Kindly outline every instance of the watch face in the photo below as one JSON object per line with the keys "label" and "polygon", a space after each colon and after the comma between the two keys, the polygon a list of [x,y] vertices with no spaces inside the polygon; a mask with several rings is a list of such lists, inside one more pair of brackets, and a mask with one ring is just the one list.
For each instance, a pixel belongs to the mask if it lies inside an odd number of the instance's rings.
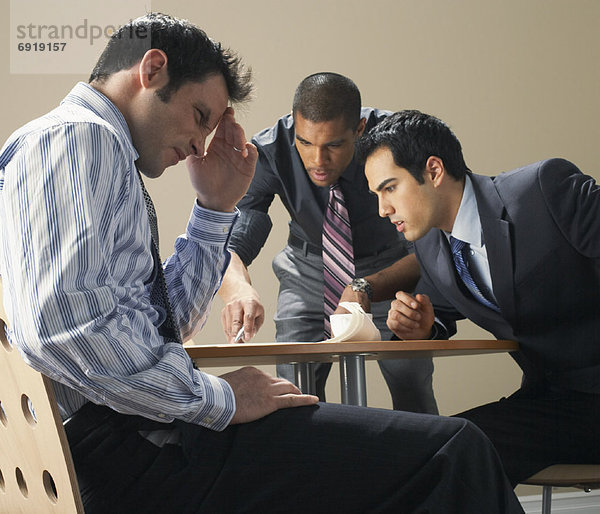
{"label": "watch face", "polygon": [[357,278],[352,281],[351,286],[353,291],[366,293],[371,299],[372,292],[371,287],[369,283],[366,279],[362,278]]}

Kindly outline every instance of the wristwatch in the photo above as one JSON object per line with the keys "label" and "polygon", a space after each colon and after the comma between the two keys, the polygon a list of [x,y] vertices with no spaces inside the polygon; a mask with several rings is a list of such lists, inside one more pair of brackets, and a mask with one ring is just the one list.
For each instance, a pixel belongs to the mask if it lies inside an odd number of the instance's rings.
{"label": "wristwatch", "polygon": [[372,288],[369,282],[364,278],[355,278],[350,284],[353,291],[366,293],[370,301],[372,301],[373,293]]}

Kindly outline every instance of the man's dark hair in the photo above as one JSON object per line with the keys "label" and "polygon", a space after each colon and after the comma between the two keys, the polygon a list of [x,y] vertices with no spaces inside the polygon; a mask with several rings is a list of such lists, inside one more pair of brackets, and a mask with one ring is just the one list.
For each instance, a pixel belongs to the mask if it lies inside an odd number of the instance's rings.
{"label": "man's dark hair", "polygon": [[91,74],[88,82],[102,82],[115,73],[130,68],[141,60],[146,52],[151,49],[160,49],[166,54],[169,83],[156,93],[166,103],[172,94],[178,90],[186,81],[201,82],[210,75],[221,74],[225,80],[230,100],[234,102],[242,102],[248,99],[252,91],[251,71],[243,66],[239,57],[207,36],[205,32],[188,21],[179,19],[160,13],[152,13],[134,20],[122,27],[112,35]]}
{"label": "man's dark hair", "polygon": [[339,74],[330,72],[321,72],[306,77],[297,87],[293,101],[293,115],[300,114],[303,118],[315,123],[333,120],[343,116],[349,129],[355,130],[359,124],[361,111],[361,96],[356,84],[350,79]]}
{"label": "man's dark hair", "polygon": [[416,110],[405,110],[393,114],[379,123],[357,141],[356,148],[358,158],[363,162],[378,149],[384,147],[390,150],[396,165],[406,169],[420,184],[424,183],[424,172],[427,160],[431,156],[439,157],[443,162],[448,174],[459,181],[470,171],[465,163],[460,142],[448,126],[438,118],[420,112]]}

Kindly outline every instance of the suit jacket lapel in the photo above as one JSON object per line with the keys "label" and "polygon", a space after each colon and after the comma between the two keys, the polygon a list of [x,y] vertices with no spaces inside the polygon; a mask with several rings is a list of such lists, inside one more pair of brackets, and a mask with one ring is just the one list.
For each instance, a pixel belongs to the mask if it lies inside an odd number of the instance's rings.
{"label": "suit jacket lapel", "polygon": [[490,269],[494,294],[501,310],[502,316],[514,326],[516,319],[513,252],[510,234],[511,226],[509,221],[505,220],[505,208],[491,177],[472,175],[473,186],[477,202]]}

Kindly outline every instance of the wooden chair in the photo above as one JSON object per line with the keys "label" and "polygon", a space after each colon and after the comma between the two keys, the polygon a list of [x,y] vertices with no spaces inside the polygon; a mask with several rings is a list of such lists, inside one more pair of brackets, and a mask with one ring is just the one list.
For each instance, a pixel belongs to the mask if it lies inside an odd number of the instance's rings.
{"label": "wooden chair", "polygon": [[0,318],[0,513],[84,513],[70,451],[50,380],[26,364],[17,349],[12,347],[6,338],[4,321]]}
{"label": "wooden chair", "polygon": [[600,465],[572,465],[560,464],[547,467],[529,478],[521,482],[522,484],[543,486],[542,499],[542,514],[551,514],[552,492],[552,487],[572,487],[582,489],[589,493],[593,489],[600,488]]}

